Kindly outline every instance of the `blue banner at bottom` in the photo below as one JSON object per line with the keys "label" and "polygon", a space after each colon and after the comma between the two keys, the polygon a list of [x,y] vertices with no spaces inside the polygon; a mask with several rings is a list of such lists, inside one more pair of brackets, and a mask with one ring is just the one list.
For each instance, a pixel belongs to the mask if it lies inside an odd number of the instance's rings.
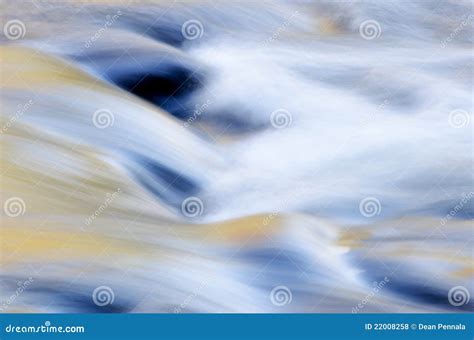
{"label": "blue banner at bottom", "polygon": [[0,339],[66,338],[85,339],[261,339],[431,339],[473,339],[474,335],[473,328],[474,314],[0,314]]}

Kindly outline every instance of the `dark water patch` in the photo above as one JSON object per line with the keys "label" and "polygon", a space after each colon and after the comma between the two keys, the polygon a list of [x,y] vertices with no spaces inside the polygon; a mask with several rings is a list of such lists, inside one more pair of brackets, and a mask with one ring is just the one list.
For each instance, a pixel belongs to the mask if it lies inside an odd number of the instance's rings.
{"label": "dark water patch", "polygon": [[189,176],[177,170],[164,165],[157,161],[145,156],[132,153],[133,165],[128,167],[136,181],[152,194],[169,206],[179,211],[182,203],[186,198],[197,194],[201,189],[197,182]]}
{"label": "dark water patch", "polygon": [[184,174],[180,173],[153,160],[144,156],[136,156],[136,160],[146,169],[151,176],[158,181],[163,181],[173,189],[173,190],[183,194],[190,194],[194,193],[198,190],[198,186],[191,179],[187,178]]}
{"label": "dark water patch", "polygon": [[234,110],[230,109],[226,110],[223,110],[217,114],[213,114],[212,116],[207,116],[203,115],[202,119],[203,123],[207,124],[217,135],[236,134],[248,133],[261,131],[266,127],[272,126],[261,122],[253,122],[248,120],[244,118],[245,114],[239,116],[235,113],[239,111],[238,107]]}
{"label": "dark water patch", "polygon": [[140,35],[146,36],[154,40],[179,48],[186,42],[186,40],[181,31],[181,20],[178,19],[179,14],[177,14],[173,11],[169,11],[165,8],[159,8],[153,7],[148,10],[144,9],[139,9],[139,12],[126,13],[120,20],[121,25],[126,28],[135,32]]}
{"label": "dark water patch", "polygon": [[449,290],[424,285],[420,283],[398,280],[391,280],[389,287],[392,292],[411,298],[411,300],[420,302],[421,303],[455,311],[474,312],[474,303],[468,300],[466,304],[458,306],[452,305],[449,301]]}
{"label": "dark water patch", "polygon": [[[301,282],[306,277],[301,275],[307,271],[308,274],[311,263],[303,254],[293,250],[278,248],[257,248],[239,252],[239,259],[250,263],[255,270],[249,277],[252,278],[252,284],[261,287],[267,287],[269,282],[284,282],[288,284]],[[311,270],[315,269],[313,266]]]}
{"label": "dark water patch", "polygon": [[179,118],[187,118],[183,111],[186,106],[185,100],[188,95],[201,87],[198,75],[190,69],[178,65],[162,64],[152,69],[140,70],[134,70],[128,73],[120,74],[116,76],[110,75],[109,76],[115,84],[127,91],[155,104]]}
{"label": "dark water patch", "polygon": [[[112,295],[107,298],[110,300],[101,300],[97,303],[94,302],[94,290],[98,287],[92,287],[81,285],[75,285],[54,281],[35,278],[31,284],[26,287],[18,296],[18,303],[44,308],[53,311],[57,310],[74,312],[79,313],[126,313],[131,311],[136,305],[126,298],[123,291],[119,294],[108,286]],[[17,282],[14,278],[2,276],[1,279],[3,287],[9,287],[14,290],[17,289]],[[15,306],[15,299],[11,306]],[[105,304],[101,307],[102,302]]]}
{"label": "dark water patch", "polygon": [[155,40],[157,40],[175,47],[181,47],[186,40],[183,35],[181,31],[181,26],[176,24],[168,25],[158,24],[145,28],[146,27],[137,27],[139,32]]}
{"label": "dark water patch", "polygon": [[458,306],[451,304],[449,298],[449,291],[451,287],[447,287],[436,282],[428,280],[423,276],[429,272],[421,272],[408,265],[402,267],[397,263],[393,263],[389,261],[380,262],[366,259],[364,255],[354,257],[352,262],[363,268],[366,274],[365,279],[370,290],[370,285],[373,285],[372,292],[374,295],[381,294],[392,294],[404,299],[425,305],[443,309],[461,312],[470,312],[474,311],[474,302],[467,300],[465,304]]}
{"label": "dark water patch", "polygon": [[178,51],[164,47],[156,46],[156,48],[146,50],[139,48],[125,51],[114,48],[102,50],[84,50],[77,54],[69,57],[84,65],[85,69],[106,81],[116,85],[124,90],[158,106],[178,118],[184,119],[193,114],[187,109],[191,106],[188,102],[190,94],[203,87],[206,76],[202,65],[195,62]]}

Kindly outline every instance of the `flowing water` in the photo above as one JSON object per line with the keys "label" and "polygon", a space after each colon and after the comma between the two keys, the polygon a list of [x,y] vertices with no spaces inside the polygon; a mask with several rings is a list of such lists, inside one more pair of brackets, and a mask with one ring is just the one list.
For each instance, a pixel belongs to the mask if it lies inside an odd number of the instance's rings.
{"label": "flowing water", "polygon": [[116,1],[61,2],[36,0],[29,2],[2,1],[1,92],[1,195],[2,199],[0,309],[9,312],[398,312],[472,311],[473,246],[473,33],[474,13],[471,1],[333,1],[256,3]]}

